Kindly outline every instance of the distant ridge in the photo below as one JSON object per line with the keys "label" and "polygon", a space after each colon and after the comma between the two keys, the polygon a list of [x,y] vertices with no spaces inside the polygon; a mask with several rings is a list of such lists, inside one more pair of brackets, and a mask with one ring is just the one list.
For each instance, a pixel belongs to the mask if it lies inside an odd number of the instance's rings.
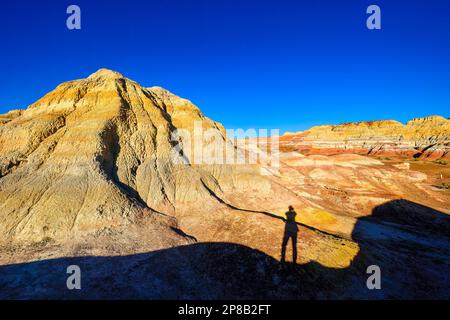
{"label": "distant ridge", "polygon": [[433,115],[421,118],[415,118],[404,124],[395,120],[380,120],[356,122],[350,122],[337,125],[321,125],[310,128],[302,133],[285,135],[282,139],[286,142],[291,141],[291,147],[305,153],[313,154],[355,153],[382,156],[390,156],[411,157],[432,160],[442,158],[446,159],[450,158],[450,120],[440,116]]}

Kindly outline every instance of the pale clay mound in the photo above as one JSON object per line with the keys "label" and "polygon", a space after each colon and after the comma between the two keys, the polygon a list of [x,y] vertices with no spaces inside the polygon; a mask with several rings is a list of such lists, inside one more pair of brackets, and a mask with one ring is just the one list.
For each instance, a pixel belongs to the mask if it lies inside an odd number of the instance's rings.
{"label": "pale clay mound", "polygon": [[[413,171],[406,165],[388,165],[375,159],[359,155],[302,155],[297,152],[282,152],[280,171],[272,175],[261,175],[260,165],[200,165],[190,163],[191,155],[185,152],[187,164],[174,164],[171,155],[174,145],[170,134],[177,128],[193,131],[194,121],[200,121],[227,142],[223,126],[205,117],[195,105],[159,87],[145,88],[113,71],[102,69],[87,78],[64,83],[25,110],[10,112],[0,118],[0,265],[42,260],[38,263],[4,267],[0,281],[0,297],[130,298],[323,298],[450,297],[448,282],[450,254],[449,192],[430,187],[425,173]],[[58,280],[51,272],[66,265],[67,260],[48,260],[73,256],[92,268],[113,268],[119,277],[105,281],[100,276],[91,281],[92,289],[74,295],[58,290]],[[299,226],[298,263],[302,266],[298,273],[287,272],[278,262],[284,227],[283,216],[289,204],[296,208]],[[365,285],[366,267],[371,264],[381,265],[388,279],[382,292],[367,292]],[[18,274],[31,274],[25,290],[16,280]]]}

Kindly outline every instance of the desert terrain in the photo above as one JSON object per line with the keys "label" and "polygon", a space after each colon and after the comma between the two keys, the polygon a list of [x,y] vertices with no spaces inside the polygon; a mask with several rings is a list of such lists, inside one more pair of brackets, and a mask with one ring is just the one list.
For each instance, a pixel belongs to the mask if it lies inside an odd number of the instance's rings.
{"label": "desert terrain", "polygon": [[[271,150],[280,161],[276,171],[261,162],[246,164],[196,163],[187,139],[172,134],[178,130],[195,134],[195,122],[214,134],[216,138],[203,141],[206,146],[218,143],[237,149],[220,123],[208,118],[191,102],[159,87],[146,88],[114,71],[102,69],[85,78],[64,83],[25,109],[12,111],[0,117],[0,298],[115,299],[131,298],[166,299],[446,299],[450,299],[450,120],[441,116],[414,119],[405,124],[392,120],[383,120],[313,127],[307,131],[280,136],[278,150]],[[298,258],[295,265],[292,260],[292,243],[287,244],[286,262],[280,262],[283,236],[287,225],[285,213],[290,205],[296,212]],[[68,290],[66,267],[79,264],[83,277],[82,290]],[[369,290],[366,285],[367,267],[378,265],[382,273],[381,290]],[[174,147],[179,145],[181,162],[174,161]],[[255,151],[245,144],[240,150],[245,156]],[[260,149],[271,149],[261,142]]]}

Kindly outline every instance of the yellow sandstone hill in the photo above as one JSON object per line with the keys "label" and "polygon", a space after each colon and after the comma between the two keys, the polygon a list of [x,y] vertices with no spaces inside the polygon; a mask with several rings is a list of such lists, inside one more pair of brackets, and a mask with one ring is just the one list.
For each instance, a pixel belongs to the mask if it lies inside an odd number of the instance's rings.
{"label": "yellow sandstone hill", "polygon": [[413,119],[405,125],[397,121],[389,120],[348,123],[337,125],[325,125],[313,127],[302,134],[294,136],[290,135],[283,138],[286,143],[291,142],[291,147],[311,153],[322,154],[345,153],[355,153],[382,156],[395,156],[435,160],[441,158],[450,159],[450,120],[440,116],[429,116],[429,117]]}
{"label": "yellow sandstone hill", "polygon": [[25,110],[7,113],[1,119],[9,119],[0,128],[0,220],[0,230],[3,240],[11,238],[38,240],[46,237],[63,238],[73,233],[97,231],[103,228],[125,226],[140,219],[150,218],[165,222],[167,218],[157,212],[173,213],[175,203],[196,202],[210,196],[204,184],[214,191],[217,187],[216,179],[205,170],[198,170],[188,166],[174,167],[170,158],[173,144],[170,134],[176,128],[191,128],[194,121],[202,121],[203,125],[215,128],[222,134],[223,126],[204,117],[200,110],[187,100],[179,98],[160,88],[145,88],[113,71],[102,69],[85,79],[63,83]]}

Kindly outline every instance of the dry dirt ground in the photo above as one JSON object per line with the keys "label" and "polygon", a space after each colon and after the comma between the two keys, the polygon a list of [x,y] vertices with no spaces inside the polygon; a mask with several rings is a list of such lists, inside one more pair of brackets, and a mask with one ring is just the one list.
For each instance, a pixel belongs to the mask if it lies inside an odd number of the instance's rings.
{"label": "dry dirt ground", "polygon": [[[430,162],[409,161],[412,169],[428,174],[420,184],[431,196],[424,197],[423,190],[399,184],[404,197],[395,197],[394,189],[388,190],[386,181],[366,182],[374,177],[356,177],[346,170],[354,158],[339,156],[337,162],[345,160],[347,167],[335,166],[334,175],[346,173],[349,180],[337,178],[319,171],[329,159],[319,157],[313,165],[300,166],[291,158],[283,165],[280,176],[275,179],[274,196],[258,196],[257,191],[228,194],[227,200],[205,205],[204,212],[195,214],[188,209],[176,214],[179,224],[175,230],[185,243],[181,245],[175,235],[173,248],[163,244],[161,249],[148,250],[153,237],[142,234],[142,227],[135,230],[105,230],[94,235],[64,242],[56,242],[51,239],[25,245],[6,245],[1,249],[0,284],[0,297],[17,299],[40,298],[84,299],[123,298],[174,299],[346,299],[450,298],[450,225],[448,217],[449,190],[434,188],[441,171],[447,180],[448,167]],[[297,209],[299,226],[297,266],[291,263],[291,243],[287,248],[288,263],[280,263],[281,242],[284,230],[283,214],[289,203]],[[81,290],[66,290],[66,267],[73,264],[80,265],[83,277]],[[382,290],[370,290],[366,288],[367,266],[376,264],[382,269]],[[380,170],[386,170],[385,175],[396,165],[405,161],[389,159],[374,171],[358,166],[359,173],[369,170],[372,175]],[[314,181],[292,182],[294,169],[305,179],[314,177]],[[225,201],[243,206],[230,205]]]}

